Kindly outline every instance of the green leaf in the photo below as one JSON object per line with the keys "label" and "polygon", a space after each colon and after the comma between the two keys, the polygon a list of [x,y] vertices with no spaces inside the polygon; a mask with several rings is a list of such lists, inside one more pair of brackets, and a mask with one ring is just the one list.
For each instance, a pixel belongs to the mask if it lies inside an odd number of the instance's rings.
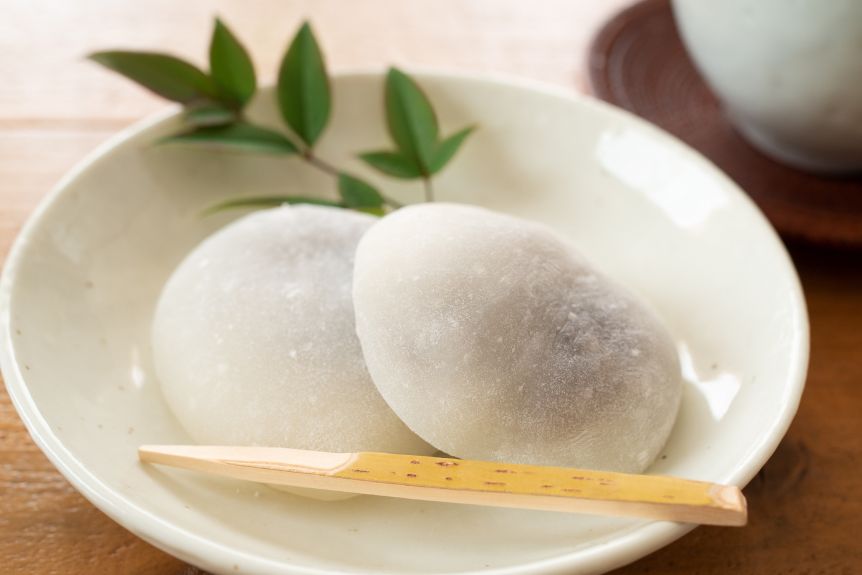
{"label": "green leaf", "polygon": [[259,209],[276,207],[288,204],[308,204],[333,207],[344,207],[339,203],[334,201],[316,198],[293,196],[253,196],[251,197],[243,197],[230,199],[212,206],[203,211],[203,215],[209,215],[220,212],[235,209]]}
{"label": "green leaf", "polygon": [[256,79],[253,64],[245,48],[222,21],[216,18],[210,45],[209,57],[210,61],[210,72],[219,96],[225,101],[241,108],[247,103],[254,93],[256,88]]}
{"label": "green leaf", "polygon": [[432,174],[441,170],[452,158],[466,139],[476,128],[472,126],[462,129],[444,140],[437,145],[431,164],[429,166],[429,170]]}
{"label": "green leaf", "polygon": [[343,172],[338,175],[338,190],[344,205],[351,208],[382,208],[384,204],[384,199],[378,191],[372,186],[366,182]]}
{"label": "green leaf", "polygon": [[232,123],[237,119],[235,111],[227,109],[220,105],[216,104],[205,103],[201,105],[191,107],[184,112],[184,120],[191,125],[199,127],[210,126],[219,126]]}
{"label": "green leaf", "polygon": [[386,214],[386,209],[382,206],[375,206],[373,207],[362,207],[350,208],[356,211],[376,216],[382,216]]}
{"label": "green leaf", "polygon": [[381,151],[363,153],[358,156],[372,167],[388,175],[399,178],[407,179],[422,178],[422,172],[418,166],[397,152]]}
{"label": "green leaf", "polygon": [[187,132],[168,137],[160,141],[164,143],[185,143],[206,144],[225,149],[290,155],[298,153],[297,147],[281,133],[262,127],[242,122],[238,122],[227,126],[195,128]]}
{"label": "green leaf", "polygon": [[392,67],[387,74],[385,93],[385,103],[387,122],[390,134],[402,156],[413,162],[424,177],[430,173],[430,167],[434,159],[438,137],[438,125],[435,113],[428,99],[416,83],[408,75]]}
{"label": "green leaf", "polygon": [[164,54],[144,52],[116,51],[105,51],[91,54],[90,59],[134,81],[155,93],[170,100],[184,104],[215,98],[215,92],[212,82],[208,76],[194,65],[172,56]]}
{"label": "green leaf", "polygon": [[321,50],[308,23],[304,23],[297,33],[282,61],[278,77],[277,96],[281,113],[285,121],[307,146],[312,147],[325,127],[329,118],[331,106],[331,98],[329,82]]}

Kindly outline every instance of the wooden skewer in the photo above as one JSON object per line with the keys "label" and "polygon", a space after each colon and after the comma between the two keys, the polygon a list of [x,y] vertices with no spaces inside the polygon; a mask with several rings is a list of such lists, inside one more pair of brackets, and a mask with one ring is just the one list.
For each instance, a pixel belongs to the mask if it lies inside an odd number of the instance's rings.
{"label": "wooden skewer", "polygon": [[566,468],[369,452],[333,453],[282,448],[211,446],[156,445],[139,447],[139,457],[143,461],[262,483],[362,494],[455,503],[635,517],[714,525],[742,526],[747,522],[746,499],[737,487],[663,476],[639,475]]}

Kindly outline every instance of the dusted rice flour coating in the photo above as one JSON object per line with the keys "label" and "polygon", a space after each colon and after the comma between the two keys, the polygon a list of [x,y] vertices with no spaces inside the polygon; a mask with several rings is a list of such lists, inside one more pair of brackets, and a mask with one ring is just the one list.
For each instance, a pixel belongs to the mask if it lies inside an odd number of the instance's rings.
{"label": "dusted rice flour coating", "polygon": [[680,402],[683,382],[672,338],[656,316],[634,297],[592,269],[574,249],[543,226],[479,208],[452,204],[424,204],[401,209],[383,218],[361,240],[356,256],[353,292],[357,329],[368,368],[384,399],[414,432],[442,451],[458,457],[632,472],[641,472],[656,458],[671,431]]}
{"label": "dusted rice flour coating", "polygon": [[187,256],[168,281],[158,303],[152,333],[155,366],[164,396],[179,421],[197,443],[276,446],[341,452],[367,450],[425,454],[433,450],[406,427],[383,401],[368,375],[355,332],[351,292],[354,251],[361,236],[377,219],[341,209],[310,206],[269,209],[249,215],[212,235]]}

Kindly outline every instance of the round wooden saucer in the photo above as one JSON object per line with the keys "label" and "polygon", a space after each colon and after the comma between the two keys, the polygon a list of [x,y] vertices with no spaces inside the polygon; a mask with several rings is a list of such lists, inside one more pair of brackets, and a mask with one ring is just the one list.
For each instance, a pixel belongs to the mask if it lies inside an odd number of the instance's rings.
{"label": "round wooden saucer", "polygon": [[747,192],[783,236],[818,243],[862,248],[862,177],[826,177],[803,172],[773,161],[755,149],[736,133],[722,113],[717,101],[702,80],[685,51],[677,31],[668,0],[645,0],[623,11],[607,22],[595,38],[590,50],[589,73],[592,90],[598,97],[643,117],[675,135],[708,157]]}

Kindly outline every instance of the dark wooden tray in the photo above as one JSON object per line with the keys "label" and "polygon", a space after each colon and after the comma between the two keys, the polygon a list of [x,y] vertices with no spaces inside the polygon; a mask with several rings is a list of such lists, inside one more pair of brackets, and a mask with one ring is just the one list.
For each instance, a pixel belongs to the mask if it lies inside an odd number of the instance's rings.
{"label": "dark wooden tray", "polygon": [[594,95],[647,119],[675,135],[708,157],[747,192],[783,236],[815,243],[862,248],[862,177],[826,177],[808,173],[777,163],[756,150],[734,131],[686,53],[676,28],[668,0],[645,0],[621,12],[605,24],[594,39],[589,52],[589,78]]}

